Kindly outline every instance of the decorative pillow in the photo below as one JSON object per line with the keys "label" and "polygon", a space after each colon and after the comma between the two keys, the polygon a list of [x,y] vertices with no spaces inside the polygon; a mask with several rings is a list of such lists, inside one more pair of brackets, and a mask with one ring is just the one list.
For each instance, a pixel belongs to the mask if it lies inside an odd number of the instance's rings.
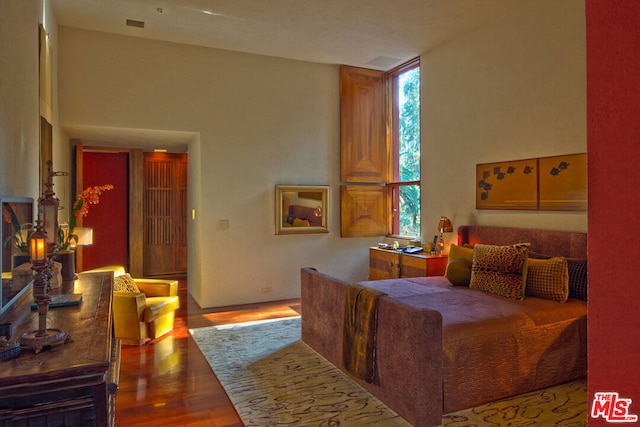
{"label": "decorative pillow", "polygon": [[[586,302],[587,300],[587,285],[588,281],[587,268],[587,259],[570,258],[566,258],[568,265],[569,286],[568,297],[570,298],[579,299]],[[529,258],[548,259],[552,256],[531,252],[529,252]]]}
{"label": "decorative pillow", "polygon": [[114,292],[122,292],[139,293],[140,291],[137,285],[132,277],[127,273],[114,278]]}
{"label": "decorative pillow", "polygon": [[475,244],[473,251],[473,261],[470,288],[476,289],[514,299],[520,300],[524,298],[527,272],[527,253],[530,243],[519,243],[514,245],[502,246]]}
{"label": "decorative pillow", "polygon": [[292,223],[293,227],[310,227],[310,223],[308,220],[298,219],[300,218],[295,218]]}
{"label": "decorative pillow", "polygon": [[558,301],[562,303],[566,302],[569,291],[569,282],[567,260],[562,257],[557,257],[548,259],[537,259],[529,258],[527,262],[526,295]]}
{"label": "decorative pillow", "polygon": [[579,259],[567,258],[568,266],[569,288],[569,297],[581,300],[587,302],[587,288],[588,280],[587,259]]}
{"label": "decorative pillow", "polygon": [[452,284],[456,286],[469,286],[471,275],[473,256],[473,249],[461,247],[454,244],[452,244],[449,251],[448,262],[446,269],[445,275]]}

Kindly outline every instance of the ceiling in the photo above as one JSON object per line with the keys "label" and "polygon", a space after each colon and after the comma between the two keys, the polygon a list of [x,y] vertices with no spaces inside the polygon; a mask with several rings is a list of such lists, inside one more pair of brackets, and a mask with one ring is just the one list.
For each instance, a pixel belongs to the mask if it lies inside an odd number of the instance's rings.
{"label": "ceiling", "polygon": [[[489,21],[500,18],[530,1],[498,0],[51,0],[59,25],[64,26],[222,49],[328,64],[343,64],[383,70],[387,70]],[[145,23],[143,28],[126,26],[127,19]]]}
{"label": "ceiling", "polygon": [[[501,18],[536,0],[275,0],[51,0],[59,25],[144,38],[327,64],[343,64],[387,71],[402,63],[493,20]],[[127,25],[127,19],[144,23],[144,27]],[[83,129],[83,138],[91,137],[92,129]]]}

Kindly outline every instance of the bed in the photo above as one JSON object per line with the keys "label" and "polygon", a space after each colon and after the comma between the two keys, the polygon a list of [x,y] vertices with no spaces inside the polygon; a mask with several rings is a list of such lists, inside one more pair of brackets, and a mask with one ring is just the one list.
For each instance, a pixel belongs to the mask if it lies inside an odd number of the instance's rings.
{"label": "bed", "polygon": [[[458,229],[458,248],[486,245],[506,246],[524,242],[528,243],[527,254],[540,259],[570,259],[575,270],[570,278],[585,283],[573,284],[566,302],[526,295],[522,301],[466,286],[454,286],[447,277],[425,277],[361,282],[364,286],[385,293],[378,301],[375,341],[375,380],[371,382],[356,378],[357,382],[415,426],[432,426],[440,424],[443,414],[573,380],[586,375],[586,315],[586,233],[497,227],[463,226]],[[345,372],[342,340],[344,323],[345,293],[351,284],[309,268],[301,270],[302,340]]]}

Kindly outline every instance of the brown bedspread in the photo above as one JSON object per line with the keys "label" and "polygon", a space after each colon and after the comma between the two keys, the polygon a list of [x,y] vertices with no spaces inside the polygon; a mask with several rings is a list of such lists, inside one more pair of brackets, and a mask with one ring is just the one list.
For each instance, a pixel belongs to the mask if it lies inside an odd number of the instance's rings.
{"label": "brown bedspread", "polygon": [[441,313],[443,326],[442,336],[444,401],[443,408],[445,413],[491,401],[520,392],[524,389],[532,390],[582,376],[586,373],[586,324],[587,304],[582,301],[570,299],[564,304],[554,301],[531,297],[519,301],[464,287],[452,286],[445,277],[424,277],[409,279],[400,279],[364,282],[362,284],[386,293],[399,301],[420,309],[434,309]]}

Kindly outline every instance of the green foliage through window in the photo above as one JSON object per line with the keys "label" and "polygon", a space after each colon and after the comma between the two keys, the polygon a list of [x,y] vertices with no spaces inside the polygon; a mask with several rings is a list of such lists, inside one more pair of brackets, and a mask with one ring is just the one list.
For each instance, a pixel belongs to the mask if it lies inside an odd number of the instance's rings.
{"label": "green foliage through window", "polygon": [[394,181],[398,183],[412,183],[410,184],[399,184],[393,193],[394,233],[405,236],[420,236],[420,186],[414,182],[420,181],[420,68],[417,64],[392,75],[394,82],[393,104],[394,118]]}

